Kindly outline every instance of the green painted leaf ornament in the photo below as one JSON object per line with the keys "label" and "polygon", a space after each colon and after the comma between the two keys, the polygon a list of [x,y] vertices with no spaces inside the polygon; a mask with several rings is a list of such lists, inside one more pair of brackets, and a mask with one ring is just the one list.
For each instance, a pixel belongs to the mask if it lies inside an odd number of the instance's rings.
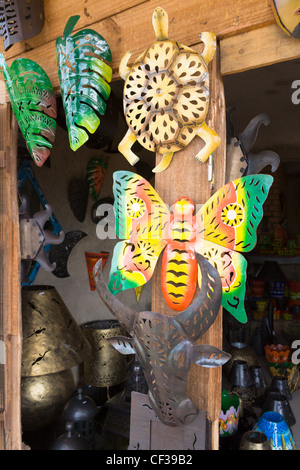
{"label": "green painted leaf ornament", "polygon": [[12,108],[27,145],[28,150],[33,160],[37,166],[42,166],[48,157],[55,138],[56,126],[57,107],[52,85],[48,76],[44,70],[35,62],[29,59],[21,58],[14,60],[10,67],[7,66],[3,54],[0,54],[0,69],[4,77]]}
{"label": "green painted leaf ornament", "polygon": [[112,69],[105,61],[111,62],[112,58],[110,49],[105,39],[93,29],[83,29],[70,36],[80,16],[71,16],[67,23],[62,37],[57,38],[56,43],[57,61],[61,92],[65,112],[71,150],[75,151],[89,139],[89,133],[94,133],[100,124],[100,116],[104,115],[111,90],[109,85],[112,75]]}

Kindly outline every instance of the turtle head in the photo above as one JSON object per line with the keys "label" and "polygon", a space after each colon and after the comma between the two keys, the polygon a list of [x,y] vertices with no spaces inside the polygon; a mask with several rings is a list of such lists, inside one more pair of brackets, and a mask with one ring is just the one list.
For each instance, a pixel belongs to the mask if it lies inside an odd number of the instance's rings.
{"label": "turtle head", "polygon": [[168,39],[168,17],[167,13],[163,8],[159,7],[157,7],[154,11],[152,19],[153,26],[157,40],[164,40]]}

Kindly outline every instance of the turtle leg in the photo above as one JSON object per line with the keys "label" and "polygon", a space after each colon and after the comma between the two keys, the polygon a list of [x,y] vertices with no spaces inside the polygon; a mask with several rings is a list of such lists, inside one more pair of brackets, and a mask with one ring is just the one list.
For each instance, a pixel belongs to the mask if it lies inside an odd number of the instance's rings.
{"label": "turtle leg", "polygon": [[173,157],[174,152],[171,152],[163,154],[162,158],[159,164],[152,170],[154,173],[158,173],[162,172],[166,169],[168,168]]}
{"label": "turtle leg", "polygon": [[210,128],[206,125],[205,120],[195,133],[204,140],[205,144],[205,145],[198,153],[195,157],[200,163],[205,163],[209,157],[218,146],[219,145],[221,140],[219,136]]}
{"label": "turtle leg", "polygon": [[214,33],[207,32],[203,32],[200,34],[200,38],[203,42],[205,47],[203,51],[201,54],[202,57],[206,63],[207,64],[209,64],[213,58],[216,50],[216,37]]}
{"label": "turtle leg", "polygon": [[119,143],[118,148],[119,152],[123,154],[123,156],[127,159],[129,163],[133,166],[139,161],[139,157],[132,152],[131,148],[136,141],[136,137],[134,133],[129,128],[128,130],[121,142]]}
{"label": "turtle leg", "polygon": [[132,53],[131,51],[127,51],[122,58],[120,62],[119,69],[119,73],[121,78],[124,80],[126,79],[130,69],[127,64],[130,57],[131,57]]}

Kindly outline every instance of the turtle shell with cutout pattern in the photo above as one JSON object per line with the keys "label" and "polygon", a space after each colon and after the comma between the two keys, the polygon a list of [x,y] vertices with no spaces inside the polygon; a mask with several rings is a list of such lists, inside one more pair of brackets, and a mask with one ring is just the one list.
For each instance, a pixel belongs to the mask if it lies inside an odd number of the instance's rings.
{"label": "turtle shell with cutout pattern", "polygon": [[135,135],[139,143],[144,147],[153,152],[165,153],[179,151],[188,145],[194,137],[198,128],[204,121],[208,111],[209,103],[209,76],[207,66],[201,55],[192,49],[177,42],[167,39],[154,42],[134,63],[126,79],[124,89],[124,112],[127,124]]}

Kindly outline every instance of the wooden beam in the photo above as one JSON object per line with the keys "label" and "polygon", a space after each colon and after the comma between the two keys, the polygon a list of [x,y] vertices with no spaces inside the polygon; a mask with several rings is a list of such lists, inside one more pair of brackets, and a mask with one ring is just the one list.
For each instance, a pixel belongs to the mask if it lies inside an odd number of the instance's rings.
{"label": "wooden beam", "polygon": [[[16,57],[25,57],[35,61],[47,72],[55,90],[59,92],[59,83],[57,70],[55,42],[57,37],[63,34],[64,27],[69,17],[73,15],[82,15],[74,30],[78,30],[88,26],[102,35],[110,45],[112,56],[113,79],[119,79],[118,69],[120,61],[126,51],[131,50],[134,59],[149,46],[155,39],[152,23],[152,14],[157,5],[157,0],[142,1],[138,0],[130,0],[127,5],[126,1],[113,0],[102,3],[100,9],[97,1],[77,0],[79,1],[67,0],[60,2],[56,0],[45,1],[46,23],[41,33],[33,39],[16,44],[8,51],[3,53],[9,66]],[[219,39],[241,33],[250,29],[273,23],[275,19],[267,0],[213,0],[202,1],[199,9],[199,0],[191,0],[180,5],[177,0],[164,0],[161,5],[167,11],[169,18],[169,37],[189,46],[200,44],[199,34],[204,31],[213,31]]]}
{"label": "wooden beam", "polygon": [[221,71],[222,75],[232,74],[289,60],[295,59],[300,57],[300,40],[295,38],[290,37],[282,31],[277,24],[270,25],[240,34],[238,36],[225,38],[221,42]]}
{"label": "wooden beam", "polygon": [[17,147],[18,125],[9,104],[1,104],[0,109],[0,149],[3,153],[1,161],[0,174],[0,308],[0,338],[5,346],[5,353],[2,358],[0,390],[1,411],[4,424],[4,427],[0,426],[0,433],[4,433],[0,438],[0,442],[4,450],[21,450],[21,350],[22,346],[21,299],[20,262],[19,221],[17,191]]}
{"label": "wooden beam", "polygon": [[[169,207],[180,197],[190,197],[194,202],[195,206],[206,202],[212,194],[224,184],[225,180],[226,132],[225,103],[223,86],[219,71],[219,65],[216,56],[211,67],[211,96],[210,115],[207,121],[209,126],[216,130],[222,139],[222,143],[215,152],[214,160],[215,170],[215,181],[214,188],[209,180],[209,168],[208,163],[201,165],[193,158],[203,145],[202,139],[196,137],[187,148],[175,154],[169,168],[165,171],[155,175],[155,189]],[[187,387],[189,396],[199,409],[206,411],[208,419],[212,422],[212,434],[210,441],[213,449],[218,449],[218,439],[219,429],[217,424],[221,409],[221,392],[222,372],[221,368],[209,369],[193,365],[190,372]],[[152,282],[152,310],[173,317],[176,313],[167,306],[162,296],[160,275],[161,263],[158,263]],[[214,323],[201,339],[200,343],[212,345],[222,349],[222,311],[220,311]],[[161,160],[161,156],[157,156],[156,165]]]}

